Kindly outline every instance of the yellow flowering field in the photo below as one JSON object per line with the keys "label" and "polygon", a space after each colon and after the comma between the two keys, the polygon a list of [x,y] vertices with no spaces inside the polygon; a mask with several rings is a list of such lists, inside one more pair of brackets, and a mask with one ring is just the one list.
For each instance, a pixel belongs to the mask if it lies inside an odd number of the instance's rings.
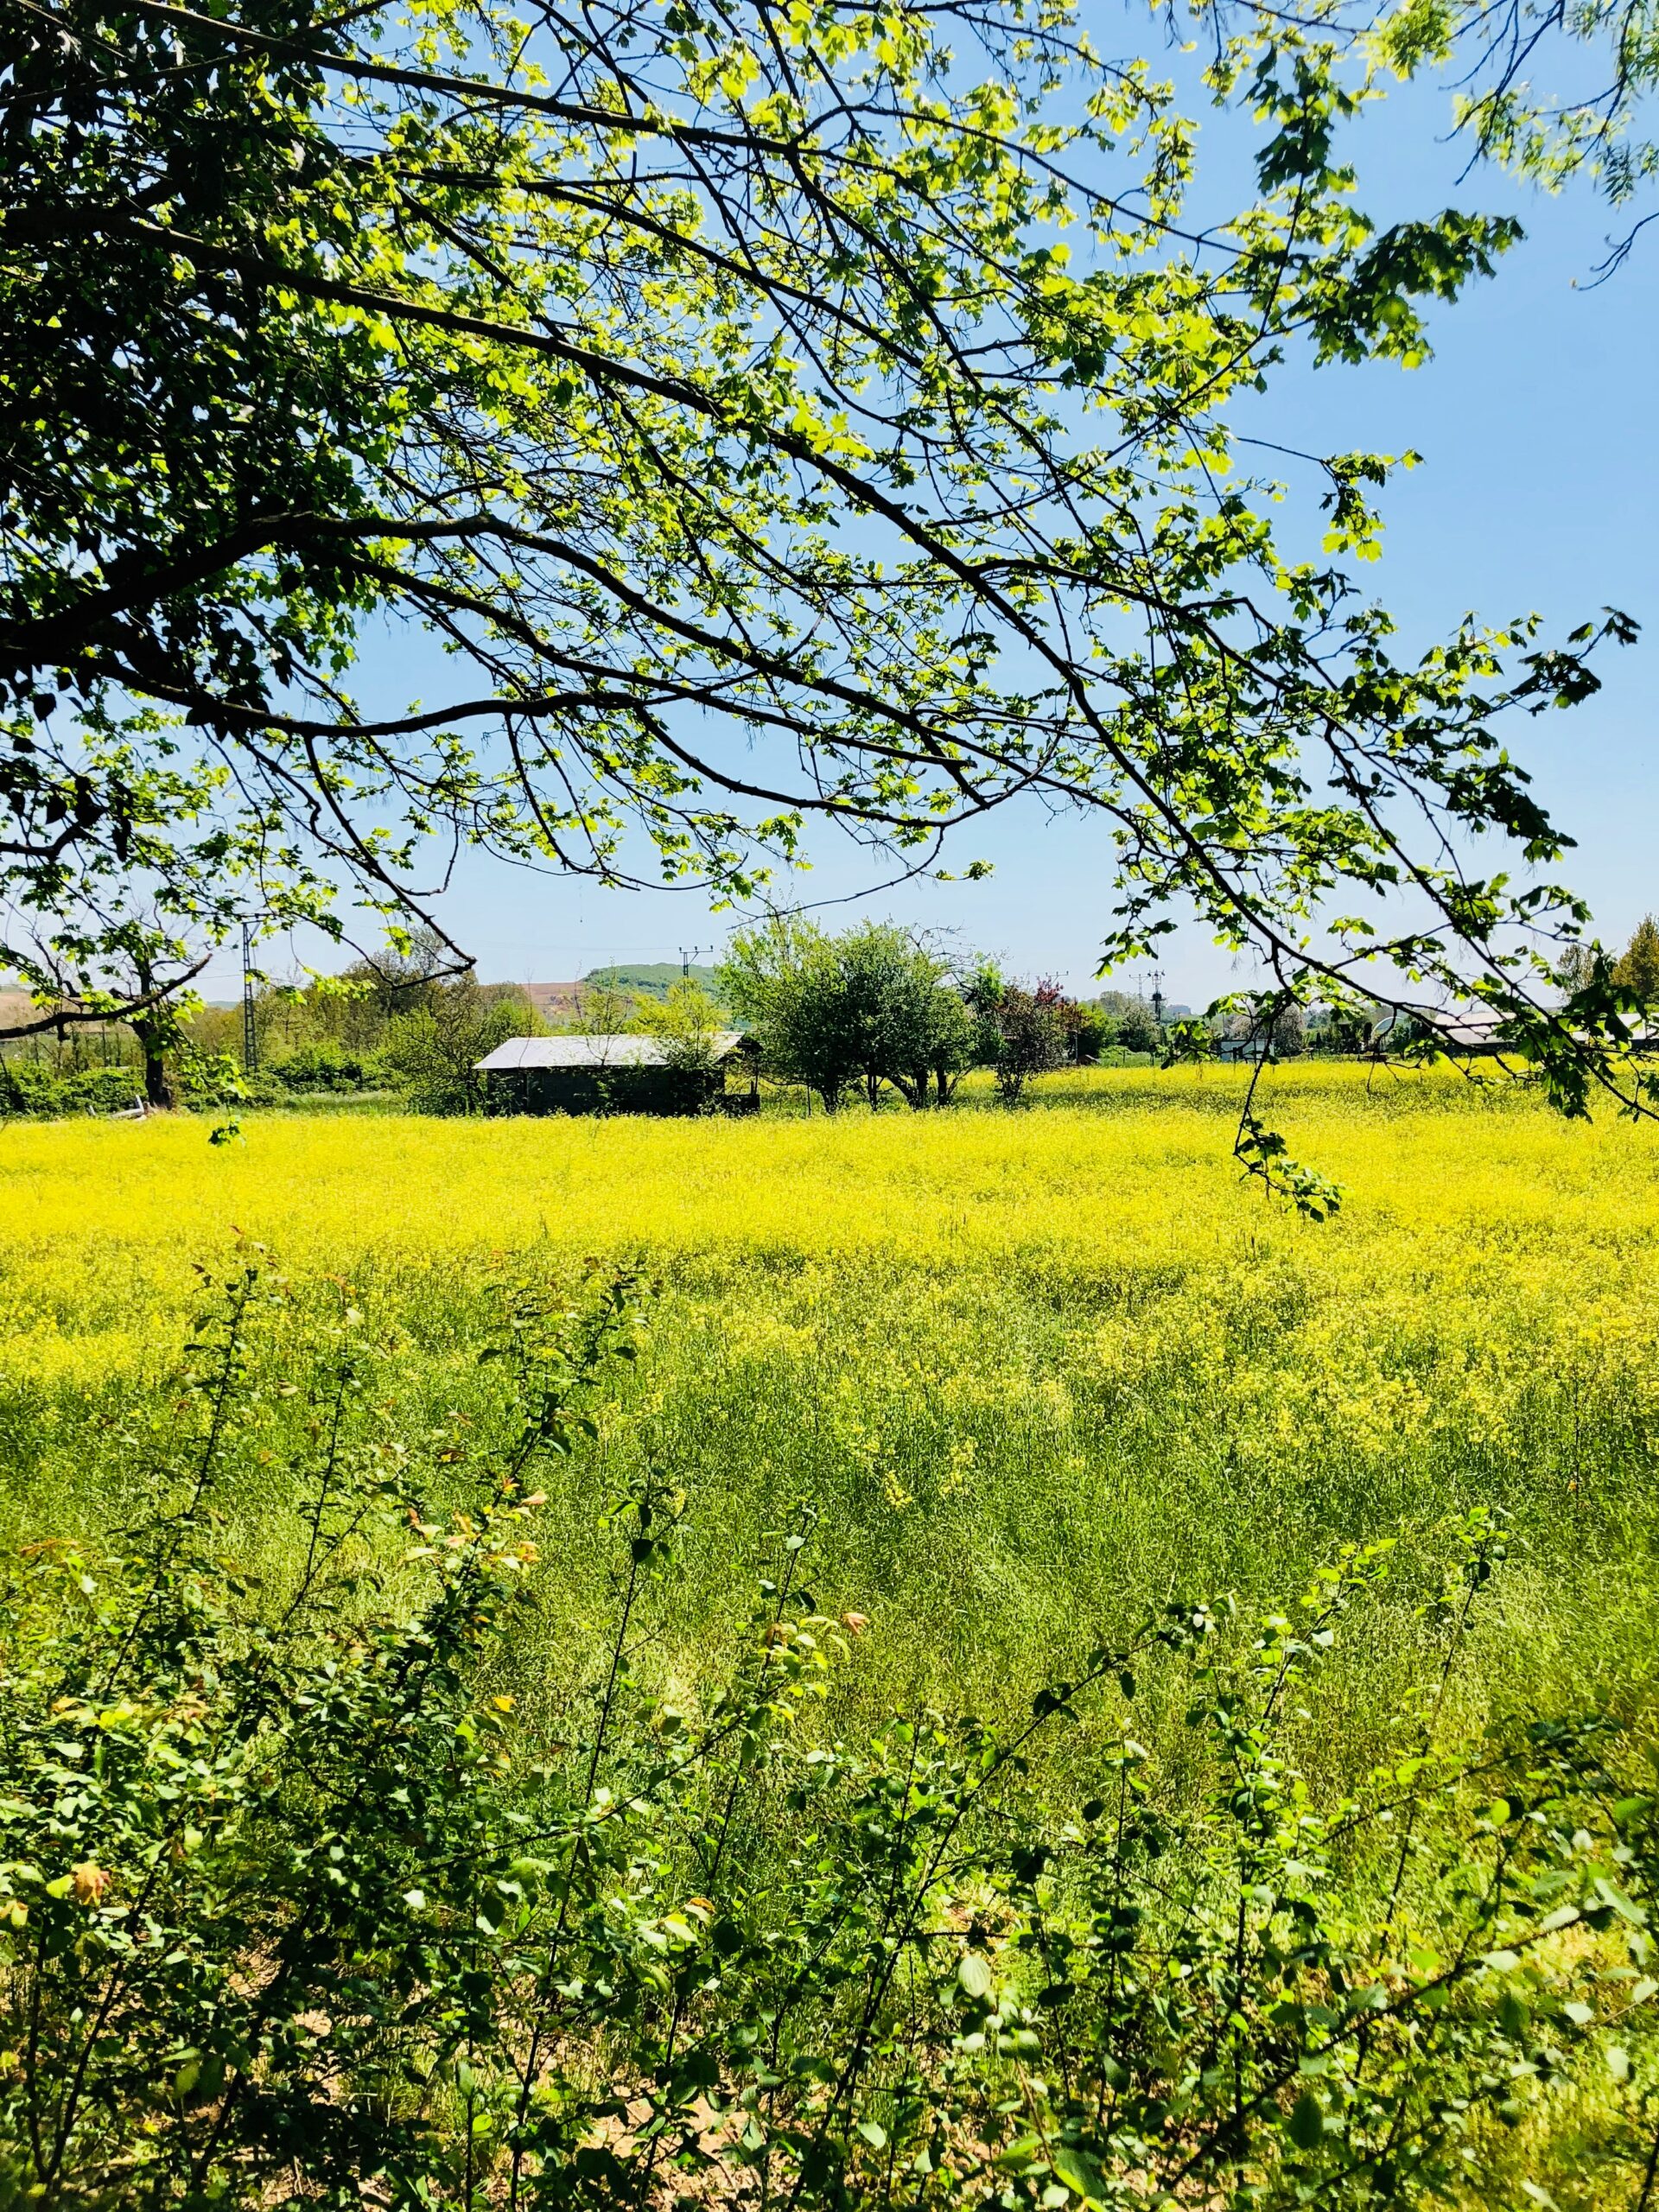
{"label": "yellow flowering field", "polygon": [[[553,1605],[581,1610],[593,1550],[583,1531],[596,1480],[646,1454],[683,1469],[696,1529],[682,1599],[687,1654],[715,1629],[734,1560],[791,1515],[815,1518],[823,1574],[875,1622],[878,1681],[1021,1681],[1081,1618],[1114,1623],[1179,1591],[1272,1596],[1344,1537],[1433,1528],[1473,1502],[1509,1515],[1513,1554],[1471,1712],[1510,1697],[1645,1697],[1655,1660],[1655,1450],[1659,1433],[1659,1147],[1644,1128],[1565,1125],[1525,1093],[1433,1074],[1402,1081],[1306,1065],[1274,1072],[1268,1106],[1293,1148],[1346,1185],[1338,1218],[1306,1225],[1241,1180],[1228,1152],[1240,1085],[1230,1070],[1058,1077],[1031,1110],[702,1122],[247,1116],[241,1139],[214,1145],[200,1119],[0,1128],[0,1510],[16,1534],[94,1524],[118,1515],[131,1423],[163,1402],[200,1293],[195,1270],[257,1239],[305,1313],[349,1294],[378,1335],[387,1395],[427,1425],[479,1419],[491,1372],[477,1363],[506,1279],[570,1280],[586,1258],[640,1263],[663,1286],[643,1372],[604,1409],[589,1459],[575,1469]],[[1376,1634],[1376,1667],[1405,1666],[1421,1593],[1407,1577]],[[280,1438],[245,1504],[251,1525],[281,1520]],[[277,1374],[293,1345],[278,1328],[262,1355]]]}

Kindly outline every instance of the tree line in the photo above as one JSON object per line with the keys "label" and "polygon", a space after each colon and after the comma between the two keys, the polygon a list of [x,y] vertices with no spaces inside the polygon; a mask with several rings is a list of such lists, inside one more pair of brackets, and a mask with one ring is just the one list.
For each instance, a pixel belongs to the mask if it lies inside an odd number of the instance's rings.
{"label": "tree line", "polygon": [[[276,1103],[294,1097],[375,1090],[397,1092],[429,1111],[467,1111],[481,1102],[475,1064],[507,1039],[556,1033],[654,1035],[671,1064],[712,1073],[716,1038],[734,1027],[744,1031],[768,1077],[811,1092],[830,1113],[861,1097],[872,1108],[893,1096],[918,1110],[950,1105],[965,1074],[987,1071],[1003,1104],[1019,1105],[1034,1080],[1068,1066],[1152,1062],[1196,1065],[1219,1057],[1286,1059],[1308,1051],[1356,1054],[1378,1048],[1373,1021],[1363,1009],[1280,1007],[1265,1022],[1225,1009],[1198,1016],[1111,988],[1081,998],[1051,979],[1012,976],[988,956],[957,952],[893,921],[863,923],[836,933],[798,917],[777,916],[734,935],[719,964],[682,978],[666,963],[649,970],[596,969],[582,981],[568,1011],[550,1020],[524,987],[454,972],[442,939],[423,930],[378,957],[301,985],[262,984],[254,1000],[255,1060],[246,1061],[242,1007],[211,1007],[164,1019],[147,1014],[97,1032],[71,1030],[54,1054],[34,1039],[0,1051],[0,1112],[118,1110],[139,1097],[152,1109],[200,1102]],[[1615,984],[1636,1003],[1659,1009],[1659,921],[1645,917],[1610,968]],[[1567,961],[1557,988],[1572,992],[1581,964]]]}

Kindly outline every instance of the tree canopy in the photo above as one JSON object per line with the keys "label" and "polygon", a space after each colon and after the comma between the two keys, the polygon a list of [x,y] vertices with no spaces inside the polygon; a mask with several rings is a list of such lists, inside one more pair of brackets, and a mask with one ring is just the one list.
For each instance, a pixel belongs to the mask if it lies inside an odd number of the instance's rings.
{"label": "tree canopy", "polygon": [[1659,1003],[1659,925],[1651,915],[1646,916],[1633,932],[1631,939],[1614,967],[1614,979],[1647,1008]]}
{"label": "tree canopy", "polygon": [[[1296,458],[1292,486],[1326,509],[1319,562],[1286,550],[1228,405],[1287,359],[1421,361],[1425,308],[1493,270],[1514,221],[1448,207],[1383,224],[1365,214],[1341,139],[1382,67],[1418,67],[1478,20],[1249,10],[1218,15],[1205,79],[1177,84],[1139,51],[1156,19],[1126,11],[1109,53],[1060,4],[951,0],[867,13],[823,0],[532,8],[522,21],[483,5],[328,13],[303,0],[0,0],[0,448],[6,455],[0,628],[6,964],[57,1022],[133,1001],[133,952],[175,979],[242,917],[435,918],[429,893],[461,846],[623,882],[649,873],[742,895],[822,817],[931,867],[941,839],[1014,798],[1086,810],[1118,854],[1109,960],[1151,950],[1182,905],[1266,961],[1265,999],[1421,1001],[1424,984],[1483,998],[1572,1108],[1618,1073],[1619,993],[1601,969],[1560,1008],[1549,982],[1586,911],[1565,887],[1509,874],[1551,868],[1565,847],[1506,747],[1509,717],[1584,697],[1592,645],[1631,626],[1609,613],[1551,643],[1533,623],[1455,629],[1426,655],[1397,653],[1388,615],[1357,595],[1349,563],[1374,550],[1384,454]],[[1195,186],[1198,100],[1236,105],[1254,129],[1254,174],[1224,214]],[[431,701],[357,698],[353,658],[390,624],[430,637]],[[1477,869],[1466,847],[1483,830],[1504,851]]]}
{"label": "tree canopy", "polygon": [[[1572,181],[1589,181],[1628,220],[1599,273],[1605,275],[1622,264],[1655,212],[1637,213],[1659,175],[1659,149],[1651,135],[1649,105],[1659,85],[1659,24],[1649,0],[1522,0],[1502,10],[1461,0],[1315,0],[1304,7],[1294,0],[1270,20],[1306,38],[1322,60],[1338,57],[1360,67],[1373,97],[1393,81],[1440,77],[1450,86],[1452,132],[1468,149],[1471,163],[1490,162],[1554,192]],[[1265,10],[1238,0],[1198,0],[1195,10],[1213,29],[1217,70],[1249,64],[1255,51]]]}
{"label": "tree canopy", "polygon": [[774,917],[763,926],[736,933],[719,974],[722,994],[754,1039],[767,1071],[807,1086],[834,1112],[848,1092],[861,1081],[874,1108],[885,1085],[893,1087],[914,1109],[947,1103],[960,1076],[976,1059],[975,1025],[947,962],[907,931],[891,924],[867,923],[835,936],[798,918]]}

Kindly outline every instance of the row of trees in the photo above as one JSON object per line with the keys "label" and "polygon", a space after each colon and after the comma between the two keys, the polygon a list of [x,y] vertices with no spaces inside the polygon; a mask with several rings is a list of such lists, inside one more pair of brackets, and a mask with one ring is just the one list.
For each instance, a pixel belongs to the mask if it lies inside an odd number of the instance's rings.
{"label": "row of trees", "polygon": [[[1176,1063],[1198,1063],[1224,1053],[1287,1058],[1311,1050],[1356,1054],[1375,1048],[1383,1007],[1363,1003],[1315,1007],[1311,1019],[1294,1002],[1272,1009],[1269,1019],[1245,1011],[1162,1022],[1142,1000],[1111,991],[1090,1002],[1071,999],[1052,982],[1009,980],[988,961],[957,962],[895,925],[869,923],[835,936],[802,920],[779,918],[736,938],[719,973],[719,988],[735,1016],[754,1038],[771,1072],[817,1091],[830,1111],[861,1088],[873,1106],[889,1090],[917,1109],[947,1104],[969,1069],[990,1069],[1004,1103],[1017,1104],[1033,1079],[1062,1066],[1096,1061],[1112,1046]],[[1612,982],[1646,1007],[1659,1008],[1659,924],[1648,917],[1610,968]],[[1561,982],[1568,994],[1585,979],[1570,973]]]}
{"label": "row of trees", "polygon": [[[417,931],[402,948],[302,987],[265,987],[254,1004],[258,1073],[242,1067],[243,1009],[206,1007],[187,1020],[163,1013],[131,1022],[128,1037],[73,1030],[50,1065],[40,1065],[40,1040],[29,1040],[28,1058],[0,1058],[0,1110],[107,1109],[141,1090],[153,1107],[236,1088],[256,1097],[387,1087],[438,1110],[456,1110],[475,1096],[474,1064],[506,1039],[563,1028],[590,1033],[653,1033],[687,1071],[712,1069],[718,1033],[737,1025],[754,1039],[766,1073],[815,1091],[831,1112],[861,1091],[873,1105],[890,1091],[917,1109],[949,1104],[969,1070],[989,1070],[1005,1103],[1018,1104],[1032,1080],[1063,1066],[1095,1063],[1110,1051],[1191,1064],[1223,1054],[1293,1057],[1305,1051],[1364,1052],[1374,1041],[1365,1015],[1281,1008],[1265,1039],[1245,1013],[1162,1020],[1142,998],[1110,989],[1084,1001],[1050,982],[1012,980],[984,957],[960,959],[893,923],[868,923],[836,935],[800,918],[778,917],[734,938],[720,968],[661,988],[630,990],[607,971],[589,978],[564,1020],[550,1024],[524,988],[454,973],[436,936]],[[1646,1006],[1659,1007],[1659,923],[1646,918],[1609,969],[1616,984]]]}
{"label": "row of trees", "polygon": [[164,1048],[130,1053],[133,1072],[154,1107],[236,1085],[245,1096],[392,1087],[434,1110],[457,1110],[475,1096],[474,1065],[505,1039],[564,1028],[590,1034],[641,1032],[658,1037],[671,1059],[691,1071],[713,1069],[720,1033],[738,1026],[753,1037],[766,1073],[815,1091],[830,1111],[861,1092],[873,1105],[889,1090],[916,1109],[948,1103],[968,1070],[988,1067],[1006,1103],[1017,1103],[1032,1079],[1062,1065],[1095,1061],[1115,1045],[1138,1055],[1157,1050],[1164,1035],[1144,1003],[1119,994],[1081,1003],[1049,982],[1017,982],[982,958],[958,962],[892,923],[868,923],[836,936],[800,919],[779,918],[735,937],[709,990],[696,979],[677,982],[659,997],[595,978],[562,1022],[549,1023],[524,988],[453,973],[440,940],[418,931],[404,949],[302,987],[265,987],[254,1002],[257,1071],[242,1066],[243,1009],[210,1007],[178,1024]]}
{"label": "row of trees", "polygon": [[[662,993],[630,990],[605,973],[592,977],[563,1020],[548,1021],[524,988],[453,974],[438,938],[416,931],[404,949],[303,987],[264,988],[254,1010],[264,1088],[307,1090],[391,1086],[439,1110],[457,1109],[474,1094],[474,1065],[507,1037],[556,1033],[654,1034],[687,1070],[713,1067],[718,1034],[736,1026],[753,1037],[767,1074],[813,1090],[831,1111],[861,1091],[873,1103],[890,1090],[917,1109],[948,1103],[969,1069],[989,1068],[1006,1102],[1017,1103],[1031,1079],[1063,1065],[1093,1062],[1115,1046],[1136,1055],[1159,1051],[1167,1036],[1143,1001],[1120,992],[1079,1002],[1052,982],[1013,981],[986,959],[957,960],[893,923],[869,923],[835,936],[804,920],[779,918],[737,936],[709,982],[677,981]],[[182,1064],[226,1061],[238,1052],[242,1012],[209,1008],[189,1023]]]}

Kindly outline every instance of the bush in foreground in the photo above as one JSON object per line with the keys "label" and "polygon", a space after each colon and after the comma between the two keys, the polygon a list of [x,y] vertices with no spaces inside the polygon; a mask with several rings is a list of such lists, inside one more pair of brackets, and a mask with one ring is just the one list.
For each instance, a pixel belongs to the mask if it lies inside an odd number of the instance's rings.
{"label": "bush in foreground", "polygon": [[[807,1531],[779,1530],[724,1679],[671,1697],[652,1678],[654,1608],[687,1509],[670,1471],[649,1469],[599,1507],[616,1547],[614,1617],[604,1662],[537,1722],[495,1685],[520,1609],[534,1602],[537,1465],[591,1432],[590,1398],[640,1337],[639,1286],[625,1272],[572,1301],[517,1293],[490,1351],[513,1379],[513,1427],[475,1456],[476,1494],[446,1516],[429,1504],[442,1474],[377,1401],[361,1315],[346,1301],[312,1375],[311,1458],[298,1470],[291,1565],[265,1582],[221,1554],[215,1493],[247,1438],[251,1336],[281,1287],[256,1261],[221,1287],[193,1343],[188,1409],[139,1524],[113,1557],[37,1544],[10,1562],[0,1617],[0,2203],[635,2206],[723,2198],[769,2205],[1406,2205],[1464,2196],[1548,2204],[1561,2130],[1591,2202],[1649,2202],[1656,2167],[1649,1923],[1659,1848],[1653,1798],[1622,1777],[1633,1750],[1605,1719],[1535,1726],[1514,1745],[1445,1743],[1442,1715],[1464,1642],[1503,1554],[1499,1527],[1478,1512],[1446,1531],[1437,1672],[1398,1716],[1395,1754],[1364,1793],[1323,1803],[1292,1758],[1298,1710],[1316,1694],[1343,1619],[1388,1573],[1389,1547],[1344,1550],[1287,1617],[1243,1628],[1224,1607],[1160,1604],[1122,1649],[1087,1648],[1011,1729],[963,1714],[909,1713],[859,1743],[836,1741],[815,1701],[863,1624],[821,1616],[806,1582]],[[1100,1745],[1094,1793],[1074,1805],[1045,1802],[1033,1754],[1088,1711]],[[1187,1707],[1176,1755],[1198,1781],[1176,1803],[1142,1738],[1175,1688]]]}

